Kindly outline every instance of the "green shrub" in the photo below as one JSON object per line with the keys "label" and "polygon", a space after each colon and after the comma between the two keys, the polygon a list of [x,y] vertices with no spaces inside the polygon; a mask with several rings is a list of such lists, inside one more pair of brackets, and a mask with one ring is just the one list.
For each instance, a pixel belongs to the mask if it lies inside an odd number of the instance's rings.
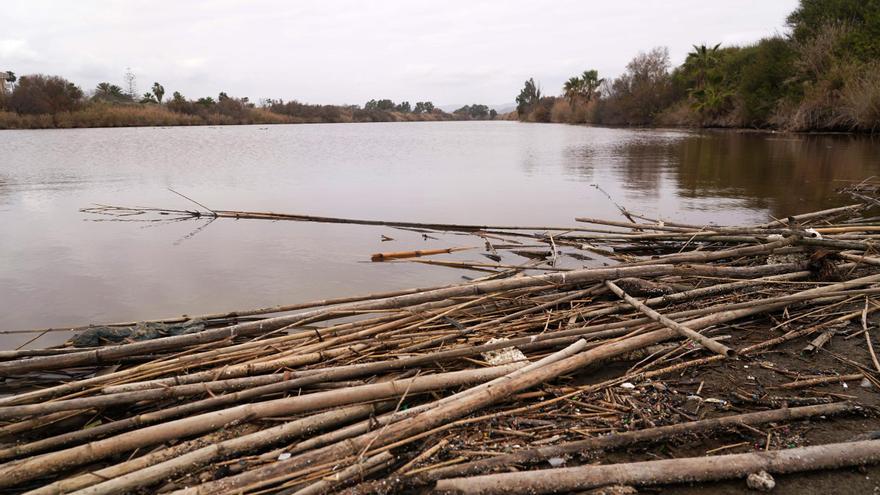
{"label": "green shrub", "polygon": [[789,80],[793,71],[796,53],[791,47],[788,41],[778,37],[763,39],[754,45],[730,52],[723,62],[722,71],[730,75],[732,87],[740,104],[739,109],[741,125],[759,127],[766,126],[781,99],[792,96],[799,90],[790,84]]}
{"label": "green shrub", "polygon": [[839,48],[861,62],[870,62],[880,59],[880,0],[801,0],[797,9],[788,16],[787,21],[792,30],[792,36],[797,42],[805,43],[821,35],[828,25],[845,24],[851,27],[840,40]]}

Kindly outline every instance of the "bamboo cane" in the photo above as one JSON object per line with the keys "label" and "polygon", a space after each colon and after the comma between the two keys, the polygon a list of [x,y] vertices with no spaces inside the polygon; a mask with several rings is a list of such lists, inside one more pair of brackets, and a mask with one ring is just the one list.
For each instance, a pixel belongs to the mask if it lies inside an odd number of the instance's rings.
{"label": "bamboo cane", "polygon": [[445,493],[486,495],[516,492],[537,494],[576,491],[614,484],[639,486],[743,478],[752,473],[763,471],[781,474],[880,463],[880,439],[866,441],[829,444],[767,452],[672,459],[600,466],[589,466],[509,473],[440,480],[433,489],[433,493]]}
{"label": "bamboo cane", "polygon": [[376,253],[371,256],[371,261],[378,262],[389,260],[410,258],[450,253],[475,249],[477,247],[452,247],[452,248],[421,250],[399,252]]}

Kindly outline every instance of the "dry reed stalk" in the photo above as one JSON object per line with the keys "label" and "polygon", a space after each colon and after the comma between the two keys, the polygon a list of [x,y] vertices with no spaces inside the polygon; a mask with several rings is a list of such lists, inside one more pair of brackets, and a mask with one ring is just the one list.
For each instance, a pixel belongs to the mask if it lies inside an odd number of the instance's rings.
{"label": "dry reed stalk", "polygon": [[750,474],[762,471],[782,474],[862,465],[880,462],[880,440],[828,444],[766,452],[672,459],[597,466],[588,466],[488,475],[440,480],[433,489],[433,493],[444,493],[489,495],[494,494],[502,495],[513,492],[534,493],[554,493],[583,490],[608,485],[634,485],[639,486],[743,478]]}
{"label": "dry reed stalk", "polygon": [[653,320],[665,326],[674,330],[683,336],[720,355],[727,357],[731,357],[735,356],[736,352],[724,345],[710,338],[704,336],[683,325],[676,322],[649,308],[644,304],[629,295],[613,282],[606,280],[605,284],[611,291],[641,312]]}
{"label": "dry reed stalk", "polygon": [[779,389],[792,389],[805,388],[820,385],[835,383],[843,383],[847,381],[860,380],[866,377],[861,373],[856,374],[852,374],[835,376],[820,377],[795,381],[778,386]]}
{"label": "dry reed stalk", "polygon": [[426,256],[451,253],[475,249],[477,247],[453,247],[451,248],[421,250],[398,252],[375,253],[371,257],[371,261],[376,262],[380,262],[388,260],[402,259]]}

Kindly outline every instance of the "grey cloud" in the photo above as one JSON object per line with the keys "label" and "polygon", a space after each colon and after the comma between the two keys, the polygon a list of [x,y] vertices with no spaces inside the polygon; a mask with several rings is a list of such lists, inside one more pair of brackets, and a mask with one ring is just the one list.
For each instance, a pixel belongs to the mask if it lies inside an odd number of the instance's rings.
{"label": "grey cloud", "polygon": [[744,43],[784,30],[784,18],[796,5],[796,0],[728,0],[708,2],[693,0],[620,0],[613,2],[562,0],[550,2],[525,1],[407,0],[367,1],[344,0],[256,1],[217,0],[174,2],[160,9],[155,2],[96,0],[69,1],[34,0],[4,0],[0,15],[4,31],[0,36],[0,67],[21,74],[40,72],[67,76],[87,90],[102,80],[120,83],[126,67],[135,69],[141,88],[160,80],[169,91],[178,90],[188,96],[215,95],[220,91],[253,98],[270,97],[325,103],[362,103],[373,96],[414,101],[428,98],[438,103],[512,101],[524,79],[534,76],[549,93],[557,93],[564,79],[587,68],[598,68],[604,77],[618,75],[634,54],[658,45],[668,45],[675,62],[681,61],[693,43],[726,41]]}

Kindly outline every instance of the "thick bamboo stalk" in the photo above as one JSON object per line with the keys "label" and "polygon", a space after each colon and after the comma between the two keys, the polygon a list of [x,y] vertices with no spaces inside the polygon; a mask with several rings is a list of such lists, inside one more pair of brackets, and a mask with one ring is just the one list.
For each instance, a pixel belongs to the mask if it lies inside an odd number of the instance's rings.
{"label": "thick bamboo stalk", "polygon": [[[854,212],[864,208],[864,204],[858,203],[860,204],[855,204],[813,212],[792,216],[791,218],[798,222],[845,212]],[[779,219],[755,226],[761,228],[766,228],[783,225],[787,225],[790,223],[787,217],[786,219]]]}
{"label": "thick bamboo stalk", "polygon": [[630,263],[628,266],[635,266],[654,265],[660,263],[666,263],[705,262],[738,257],[772,253],[774,250],[791,245],[798,241],[798,237],[791,236],[784,239],[767,243],[750,246],[738,247],[726,250],[693,252],[673,254],[639,262]]}
{"label": "thick bamboo stalk", "polygon": [[680,435],[703,432],[742,425],[754,426],[772,422],[791,421],[818,416],[839,414],[857,409],[854,404],[842,402],[838,403],[779,409],[734,415],[612,434],[583,440],[524,450],[513,454],[501,455],[481,460],[434,470],[415,476],[413,481],[419,485],[440,479],[462,477],[486,472],[502,467],[537,463],[553,457],[558,457],[592,451],[624,447],[640,443],[664,441]]}
{"label": "thick bamboo stalk", "polygon": [[[790,235],[795,233],[793,229],[762,227],[758,228],[726,227],[714,225],[708,225],[704,228],[686,227],[681,227],[674,223],[666,224],[637,224],[582,217],[578,217],[574,220],[580,222],[642,230],[650,230],[681,233],[687,235],[707,236],[729,234],[755,234],[759,235],[776,234]],[[835,234],[855,232],[875,232],[880,230],[880,226],[866,226],[855,225],[851,226],[816,227],[813,229],[822,234]]]}
{"label": "thick bamboo stalk", "polygon": [[465,269],[495,273],[500,269],[510,269],[519,271],[534,270],[550,272],[555,272],[572,271],[572,268],[562,268],[550,266],[524,266],[504,264],[492,263],[464,262],[460,261],[411,259],[406,261],[410,263],[416,263]]}
{"label": "thick bamboo stalk", "polygon": [[711,481],[745,477],[750,474],[762,471],[781,474],[864,465],[880,462],[880,440],[863,441],[821,445],[766,452],[672,459],[599,466],[586,466],[488,475],[440,480],[433,489],[434,493],[481,495],[505,495],[511,493],[555,493],[584,490],[597,487],[616,484],[641,486],[663,484]]}
{"label": "thick bamboo stalk", "polygon": [[821,247],[833,249],[842,249],[862,251],[868,251],[874,248],[876,243],[872,242],[867,242],[847,240],[823,239],[803,238],[798,241],[799,244]]}

